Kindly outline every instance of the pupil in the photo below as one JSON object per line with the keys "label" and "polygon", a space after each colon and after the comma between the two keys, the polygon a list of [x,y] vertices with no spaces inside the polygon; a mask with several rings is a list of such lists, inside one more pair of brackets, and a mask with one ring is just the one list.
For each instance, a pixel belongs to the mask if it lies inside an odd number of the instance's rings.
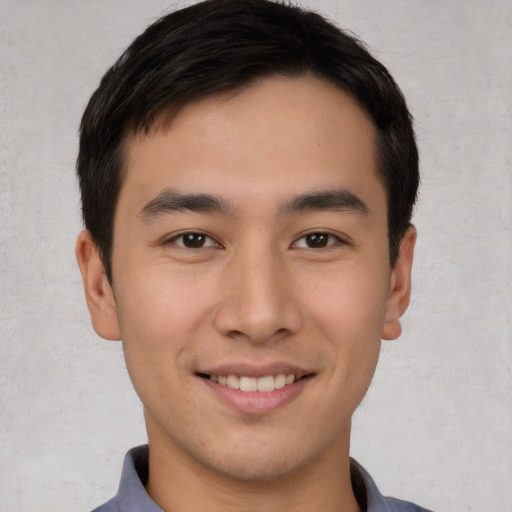
{"label": "pupil", "polygon": [[307,236],[307,243],[309,247],[316,248],[326,247],[327,245],[328,239],[328,235],[324,233],[314,233],[316,234],[311,234]]}
{"label": "pupil", "polygon": [[205,235],[192,233],[184,235],[183,240],[185,246],[189,248],[195,248],[202,247],[204,243],[205,239]]}

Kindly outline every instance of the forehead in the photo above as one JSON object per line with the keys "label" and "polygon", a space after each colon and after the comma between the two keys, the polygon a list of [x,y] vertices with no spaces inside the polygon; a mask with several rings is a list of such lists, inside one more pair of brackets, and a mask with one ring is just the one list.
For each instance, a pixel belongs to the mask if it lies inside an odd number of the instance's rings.
{"label": "forehead", "polygon": [[338,87],[324,80],[311,76],[304,76],[296,78],[272,77],[259,80],[237,91],[215,95],[186,105],[171,120],[146,134],[128,134],[124,146],[124,176],[120,199],[135,195],[146,202],[166,188],[177,188],[186,193],[201,192],[212,193],[243,202],[242,192],[254,199],[259,196],[267,201],[273,197],[281,203],[283,194],[299,194],[309,190],[345,187],[349,189],[374,181],[378,184],[375,151],[375,128],[370,118],[354,99]]}

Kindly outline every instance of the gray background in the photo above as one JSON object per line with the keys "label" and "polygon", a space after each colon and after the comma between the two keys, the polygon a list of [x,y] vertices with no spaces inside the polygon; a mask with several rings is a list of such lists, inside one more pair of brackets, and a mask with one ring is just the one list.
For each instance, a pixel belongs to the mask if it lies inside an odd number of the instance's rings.
{"label": "gray background", "polygon": [[[512,3],[505,0],[303,1],[359,35],[389,68],[403,89],[415,116],[422,161],[423,185],[415,220],[419,232],[412,304],[404,320],[404,335],[396,342],[385,342],[375,381],[354,420],[352,453],[373,475],[382,491],[440,511],[512,511],[512,157]],[[136,34],[165,10],[185,3],[158,0],[46,0],[0,0],[0,511],[86,511],[113,495],[125,449],[146,442],[141,407],[126,375],[120,343],[100,340],[91,329],[74,258],[74,241],[81,226],[74,169],[77,147],[77,127],[85,104],[106,69]]]}

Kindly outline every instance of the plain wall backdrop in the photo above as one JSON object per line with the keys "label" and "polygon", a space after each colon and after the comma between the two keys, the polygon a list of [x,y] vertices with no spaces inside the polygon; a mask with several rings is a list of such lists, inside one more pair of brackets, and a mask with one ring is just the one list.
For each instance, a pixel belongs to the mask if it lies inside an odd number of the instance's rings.
{"label": "plain wall backdrop", "polygon": [[[361,37],[388,67],[404,91],[414,116],[421,156],[422,186],[415,222],[419,232],[411,307],[404,319],[404,333],[398,341],[385,342],[375,380],[354,419],[352,455],[368,469],[383,492],[439,511],[512,511],[512,3],[508,1],[464,0],[304,0],[301,4],[312,7]],[[74,242],[81,227],[78,190],[74,173],[79,119],[101,76],[137,34],[161,14],[187,3],[164,0],[0,0],[0,512],[88,510],[110,498],[116,491],[125,450],[146,440],[141,407],[127,376],[120,343],[100,340],[91,328],[74,255]]]}

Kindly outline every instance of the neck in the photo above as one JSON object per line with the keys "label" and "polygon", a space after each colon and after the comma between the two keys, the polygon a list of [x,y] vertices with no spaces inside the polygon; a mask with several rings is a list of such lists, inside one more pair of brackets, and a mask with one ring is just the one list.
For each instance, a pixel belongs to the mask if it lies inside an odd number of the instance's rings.
{"label": "neck", "polygon": [[336,446],[332,446],[316,459],[293,471],[275,478],[243,480],[222,473],[194,459],[184,452],[177,444],[164,440],[152,429],[148,428],[150,452],[149,465],[149,478],[145,489],[151,497],[163,510],[175,512],[188,512],[193,509],[208,512],[280,512],[290,510],[297,512],[310,512],[320,510],[324,512],[359,512],[360,510],[354,495],[351,482],[348,449],[349,445],[348,438],[340,439]]}

